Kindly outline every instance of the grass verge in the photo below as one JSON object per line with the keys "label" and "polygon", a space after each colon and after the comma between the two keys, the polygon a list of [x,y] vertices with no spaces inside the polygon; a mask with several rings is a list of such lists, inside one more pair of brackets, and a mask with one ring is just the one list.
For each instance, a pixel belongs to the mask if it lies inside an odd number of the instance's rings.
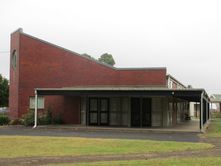
{"label": "grass verge", "polygon": [[174,151],[195,150],[205,149],[213,147],[213,145],[204,143],[193,143],[165,141],[136,140],[116,139],[102,139],[88,138],[66,137],[62,137],[28,136],[0,136],[0,148],[1,146],[0,154],[0,158],[4,158],[40,156],[68,156],[91,155],[116,154],[142,153],[157,152],[170,152]]}
{"label": "grass verge", "polygon": [[[200,166],[214,166],[221,165],[221,158],[219,157],[209,157],[203,158],[197,157],[194,157],[190,158],[177,158],[159,159],[142,160],[138,160],[120,161],[114,161],[96,162],[72,164],[56,164],[53,166],[73,166],[71,165],[78,166],[120,166],[137,166],[135,165],[144,166],[152,165],[157,166],[185,166],[189,165]],[[54,165],[49,165],[52,166]]]}

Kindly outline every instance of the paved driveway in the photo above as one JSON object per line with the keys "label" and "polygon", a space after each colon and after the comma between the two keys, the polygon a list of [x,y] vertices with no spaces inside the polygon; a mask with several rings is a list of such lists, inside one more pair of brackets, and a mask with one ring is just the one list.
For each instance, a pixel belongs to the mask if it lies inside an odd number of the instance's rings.
{"label": "paved driveway", "polygon": [[129,131],[131,132],[123,131],[125,132],[119,131],[80,131],[76,131],[72,129],[58,129],[60,128],[54,129],[33,129],[29,127],[17,126],[0,126],[0,135],[9,135],[30,136],[48,136],[69,137],[79,137],[96,138],[100,138],[129,139],[143,139],[156,140],[169,141],[190,142],[199,142],[200,140],[197,133],[187,133],[189,132],[183,133],[163,133],[147,132]]}

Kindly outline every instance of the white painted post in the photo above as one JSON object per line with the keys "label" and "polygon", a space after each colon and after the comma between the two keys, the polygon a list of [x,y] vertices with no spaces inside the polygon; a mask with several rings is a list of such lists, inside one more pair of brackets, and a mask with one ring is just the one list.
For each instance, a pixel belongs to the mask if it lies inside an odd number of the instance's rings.
{"label": "white painted post", "polygon": [[206,123],[208,120],[208,110],[209,112],[208,107],[208,101],[206,101]]}
{"label": "white painted post", "polygon": [[200,129],[203,133],[203,94],[204,94],[202,91],[201,97],[201,101],[200,104],[201,102],[200,116],[200,121],[201,125],[200,123],[201,127]]}
{"label": "white painted post", "polygon": [[37,126],[37,111],[38,99],[37,90],[35,90],[35,107],[34,120],[34,124],[33,128],[36,128]]}

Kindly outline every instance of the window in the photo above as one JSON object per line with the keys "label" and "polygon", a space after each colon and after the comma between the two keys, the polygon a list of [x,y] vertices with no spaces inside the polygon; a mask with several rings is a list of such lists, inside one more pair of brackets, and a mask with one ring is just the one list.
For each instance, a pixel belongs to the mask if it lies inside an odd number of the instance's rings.
{"label": "window", "polygon": [[98,108],[97,103],[98,105],[97,100],[98,99],[91,99],[90,102],[90,110],[93,111],[97,111]]}
{"label": "window", "polygon": [[[38,97],[38,109],[44,109],[44,97],[40,97],[42,96]],[[30,109],[34,109],[35,107],[35,97],[30,97],[30,101],[29,106]]]}
{"label": "window", "polygon": [[17,63],[17,55],[16,50],[14,50],[11,57],[11,62],[13,69],[16,69]]}

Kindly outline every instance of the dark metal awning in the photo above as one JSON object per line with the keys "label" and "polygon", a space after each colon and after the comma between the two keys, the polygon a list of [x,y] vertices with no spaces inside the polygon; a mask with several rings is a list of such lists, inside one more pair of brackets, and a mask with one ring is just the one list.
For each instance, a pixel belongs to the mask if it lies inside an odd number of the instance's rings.
{"label": "dark metal awning", "polygon": [[161,87],[157,88],[143,87],[70,87],[66,88],[36,88],[35,91],[35,118],[34,129],[37,125],[37,107],[38,95],[47,96],[53,95],[72,96],[78,96],[95,97],[93,96],[99,97],[103,96],[108,97],[142,97],[167,97],[183,99],[190,102],[200,102],[200,130],[203,131],[204,126],[208,120],[210,116],[209,111],[209,104],[210,100],[205,90],[203,89],[170,89]]}
{"label": "dark metal awning", "polygon": [[205,99],[206,98],[209,102],[209,98],[204,89],[176,89],[160,88],[140,87],[70,87],[66,88],[37,88],[35,89],[38,95],[60,95],[81,96],[114,96],[112,97],[119,96],[130,96],[151,97],[174,97],[194,102],[200,102],[201,97],[202,93]]}

